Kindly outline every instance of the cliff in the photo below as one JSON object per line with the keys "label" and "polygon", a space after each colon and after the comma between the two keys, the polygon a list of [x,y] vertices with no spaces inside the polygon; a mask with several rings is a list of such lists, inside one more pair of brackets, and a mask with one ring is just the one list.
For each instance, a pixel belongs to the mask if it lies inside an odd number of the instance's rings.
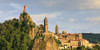
{"label": "cliff", "polygon": [[58,50],[58,46],[56,42],[55,41],[53,36],[49,34],[50,35],[44,35],[46,36],[41,35],[37,36],[39,35],[36,36],[33,43],[34,43],[33,46],[32,50]]}
{"label": "cliff", "polygon": [[24,22],[22,21],[26,21],[27,24],[30,25],[31,29],[30,27],[29,35],[31,39],[32,40],[33,40],[35,36],[38,31],[37,25],[34,23],[28,13],[24,12],[22,14],[21,12],[20,19],[19,17],[20,21]]}

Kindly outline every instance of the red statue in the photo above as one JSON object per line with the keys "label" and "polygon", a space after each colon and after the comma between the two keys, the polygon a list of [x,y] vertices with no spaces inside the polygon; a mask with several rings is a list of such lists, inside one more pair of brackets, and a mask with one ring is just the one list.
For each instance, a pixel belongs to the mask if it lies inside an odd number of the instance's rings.
{"label": "red statue", "polygon": [[22,12],[26,12],[26,5],[24,5],[24,11]]}

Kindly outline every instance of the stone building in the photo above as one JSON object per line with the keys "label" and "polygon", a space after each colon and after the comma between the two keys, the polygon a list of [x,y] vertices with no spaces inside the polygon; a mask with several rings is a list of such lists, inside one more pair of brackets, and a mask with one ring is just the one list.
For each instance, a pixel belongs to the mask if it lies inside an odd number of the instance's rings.
{"label": "stone building", "polygon": [[62,34],[66,34],[68,33],[64,30],[63,32],[62,30]]}
{"label": "stone building", "polygon": [[37,33],[44,33],[44,26],[45,25],[41,24],[39,26],[39,32]]}
{"label": "stone building", "polygon": [[88,42],[90,41],[87,40],[82,38],[82,34],[80,33],[76,34],[70,33],[69,34],[65,34],[57,35],[58,37],[58,41],[59,39],[62,45],[67,45],[67,48],[78,48],[76,47],[84,45],[85,47],[89,46],[89,48],[92,44]]}
{"label": "stone building", "polygon": [[59,29],[57,24],[56,23],[55,34],[58,35],[59,35]]}
{"label": "stone building", "polygon": [[37,34],[44,35],[50,35],[54,36],[54,33],[50,32],[48,32],[48,20],[46,16],[44,20],[44,25],[40,24],[39,26],[39,30]]}
{"label": "stone building", "polygon": [[48,21],[47,17],[45,17],[44,22],[44,32],[48,32]]}
{"label": "stone building", "polygon": [[39,29],[38,33],[41,34],[48,33],[48,20],[46,16],[44,20],[44,25],[42,24],[39,25]]}

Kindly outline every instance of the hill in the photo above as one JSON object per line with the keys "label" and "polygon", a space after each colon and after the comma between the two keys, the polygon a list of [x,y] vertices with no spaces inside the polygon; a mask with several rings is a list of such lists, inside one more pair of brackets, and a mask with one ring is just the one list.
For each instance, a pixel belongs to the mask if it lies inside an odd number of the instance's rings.
{"label": "hill", "polygon": [[83,38],[88,40],[92,43],[100,43],[100,34],[90,33],[82,33],[83,37]]}
{"label": "hill", "polygon": [[[58,50],[58,43],[57,45],[58,41],[52,37],[54,36],[52,35],[47,35],[43,36],[42,35],[42,41],[41,38],[38,39],[38,37],[41,37],[41,36],[38,36],[37,32],[38,34],[38,26],[33,22],[31,18],[28,14],[29,13],[24,12],[20,15],[20,19],[14,19],[3,22],[5,23],[0,23],[0,50],[42,50],[40,49],[45,50]],[[36,47],[38,48],[35,48]]]}
{"label": "hill", "polygon": [[25,50],[29,49],[29,48],[31,44],[31,39],[30,39],[28,34],[30,29],[31,29],[30,25],[28,25],[27,26],[26,21],[22,21],[22,22],[17,19],[15,19],[6,21],[5,22],[0,24],[0,50]]}

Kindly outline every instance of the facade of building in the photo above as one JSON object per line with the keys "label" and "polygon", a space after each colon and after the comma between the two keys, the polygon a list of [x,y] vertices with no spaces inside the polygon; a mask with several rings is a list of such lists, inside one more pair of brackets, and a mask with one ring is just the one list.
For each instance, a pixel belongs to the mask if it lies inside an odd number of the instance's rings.
{"label": "facade of building", "polygon": [[38,33],[44,33],[44,25],[42,24],[39,25],[39,29]]}
{"label": "facade of building", "polygon": [[44,25],[42,24],[39,25],[39,30],[37,34],[46,35],[53,35],[54,37],[54,33],[50,32],[48,32],[48,20],[46,16],[44,20]]}
{"label": "facade of building", "polygon": [[88,47],[92,48],[94,46],[93,42],[92,44],[88,42],[90,41],[87,40],[82,38],[82,34],[81,33],[77,34],[73,34],[69,33],[70,34],[65,34],[55,35],[59,37],[56,39],[60,40],[61,44],[61,45],[65,46],[63,45],[67,45],[67,48],[76,48],[83,45],[86,47]]}

